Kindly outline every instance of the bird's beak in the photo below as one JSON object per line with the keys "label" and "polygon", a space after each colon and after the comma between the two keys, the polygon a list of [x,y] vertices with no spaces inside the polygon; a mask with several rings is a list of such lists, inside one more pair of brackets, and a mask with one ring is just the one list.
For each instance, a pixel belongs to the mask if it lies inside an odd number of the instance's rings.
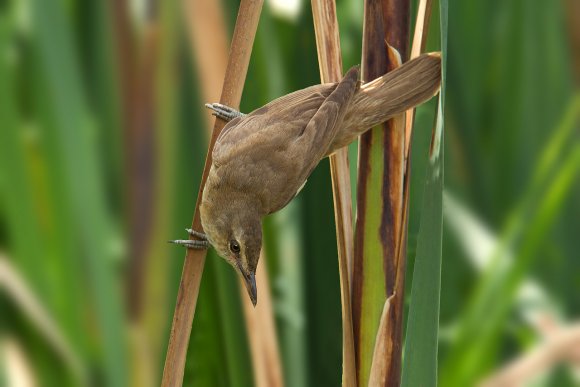
{"label": "bird's beak", "polygon": [[249,296],[251,300],[253,305],[256,306],[257,302],[257,290],[255,274],[254,272],[247,272],[238,264],[239,272],[243,279]]}
{"label": "bird's beak", "polygon": [[257,303],[257,289],[256,284],[255,273],[250,272],[248,275],[244,275],[244,277],[246,288],[248,292],[248,294],[254,306],[255,307]]}

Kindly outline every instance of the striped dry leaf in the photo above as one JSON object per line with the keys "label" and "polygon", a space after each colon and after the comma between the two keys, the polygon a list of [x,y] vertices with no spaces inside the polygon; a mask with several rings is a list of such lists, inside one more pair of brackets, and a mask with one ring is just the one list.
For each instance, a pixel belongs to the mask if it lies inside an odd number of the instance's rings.
{"label": "striped dry leaf", "polygon": [[[369,385],[370,372],[376,337],[383,339],[386,355],[383,359],[387,385],[397,385],[400,377],[401,361],[401,351],[405,261],[405,254],[399,254],[399,243],[406,243],[406,239],[399,239],[405,226],[402,222],[403,208],[404,162],[404,117],[399,116],[373,129],[361,137],[359,144],[359,166],[355,244],[355,258],[353,276],[353,319],[357,361],[358,383],[362,386]],[[363,43],[362,80],[368,82],[399,66],[402,59],[406,59],[406,50],[408,39],[409,8],[403,2],[367,0],[365,4],[365,19]],[[381,325],[387,331],[377,335],[380,319],[386,299],[395,294],[391,303],[388,323]]]}
{"label": "striped dry leaf", "polygon": [[[330,156],[330,163],[333,191],[340,278],[342,314],[343,364],[343,374],[342,385],[348,387],[356,387],[355,355],[353,337],[351,303],[351,270],[353,259],[353,239],[351,193],[350,172],[347,149],[343,147]],[[338,25],[334,0],[312,0],[312,9],[315,29],[319,64],[322,83],[337,82],[342,78],[342,61],[341,57]]]}
{"label": "striped dry leaf", "polygon": [[394,296],[390,296],[385,302],[381,316],[373,353],[368,385],[369,387],[386,385],[388,381],[387,377],[388,375],[388,364],[385,360],[389,357],[388,350],[389,350],[387,345],[388,341],[386,336],[389,331],[387,326],[390,318],[389,314],[391,301]]}
{"label": "striped dry leaf", "polygon": [[[259,304],[254,307],[246,295],[245,285],[240,281],[240,293],[246,325],[246,329],[252,362],[255,385],[259,387],[283,387],[282,369],[273,311],[272,298],[267,274],[265,253],[263,250],[256,276],[259,284],[258,293]],[[222,8],[218,2],[205,2],[185,0],[184,3],[193,51],[195,55],[204,100],[211,103],[219,99],[218,93],[227,64],[228,43],[226,35],[227,31]],[[211,128],[208,122],[208,131],[211,136]],[[211,41],[205,37],[212,36]]]}

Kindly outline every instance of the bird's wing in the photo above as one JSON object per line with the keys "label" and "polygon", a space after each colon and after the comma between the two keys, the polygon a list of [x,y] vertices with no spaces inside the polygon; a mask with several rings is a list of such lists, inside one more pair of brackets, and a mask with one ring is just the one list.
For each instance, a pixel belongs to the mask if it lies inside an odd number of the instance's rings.
{"label": "bird's wing", "polygon": [[237,117],[228,123],[217,138],[212,156],[215,163],[222,164],[244,152],[249,148],[265,142],[270,143],[274,141],[281,143],[286,143],[299,135],[320,106],[336,87],[337,84],[323,84],[309,87],[283,96],[242,117]]}
{"label": "bird's wing", "polygon": [[345,114],[352,99],[360,84],[358,80],[359,74],[359,67],[353,67],[347,73],[330,95],[323,102],[304,128],[302,133],[293,145],[291,150],[292,154],[305,160],[305,172],[307,177],[318,163],[324,156],[332,143],[340,127]]}
{"label": "bird's wing", "polygon": [[233,176],[226,184],[236,186],[236,190],[247,192],[259,197],[268,213],[277,211],[290,201],[328,149],[341,123],[345,112],[358,86],[358,69],[351,69],[339,84],[319,85],[293,93],[272,102],[246,116],[231,121],[217,139],[212,155],[215,168],[220,171],[222,178]]}

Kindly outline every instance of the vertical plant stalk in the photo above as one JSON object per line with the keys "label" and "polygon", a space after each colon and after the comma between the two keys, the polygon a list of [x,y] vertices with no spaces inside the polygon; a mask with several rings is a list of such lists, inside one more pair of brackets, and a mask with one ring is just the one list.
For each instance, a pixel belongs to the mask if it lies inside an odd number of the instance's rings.
{"label": "vertical plant stalk", "polygon": [[[218,91],[227,65],[227,30],[222,9],[219,2],[212,1],[184,0],[183,2],[192,49],[197,65],[203,98],[207,102],[213,102],[219,99]],[[273,310],[270,288],[267,275],[265,254],[263,249],[262,254],[257,272],[258,294],[259,303],[254,307],[246,294],[245,286],[241,281],[241,297],[249,342],[255,383],[257,387],[280,387],[284,385],[282,373],[282,368]],[[211,128],[208,121],[208,131],[211,136]],[[208,111],[207,117],[211,117]]]}
{"label": "vertical plant stalk", "polygon": [[[426,44],[432,5],[432,0],[420,0],[418,8],[416,21],[412,45],[410,57],[409,59],[413,59],[419,56],[425,49]],[[412,131],[414,120],[414,114],[415,110],[414,108],[407,111],[406,115],[405,136],[405,158],[409,158]]]}
{"label": "vertical plant stalk", "polygon": [[[352,212],[350,173],[347,148],[342,148],[330,157],[330,163],[332,182],[338,251],[342,311],[343,367],[342,385],[347,387],[356,386],[356,374],[351,302],[351,278],[349,267],[352,267],[354,249],[353,247]],[[312,0],[312,10],[316,37],[318,57],[322,83],[337,82],[342,78],[342,61],[341,56],[338,25],[334,0]]]}
{"label": "vertical plant stalk", "polygon": [[[129,240],[129,268],[126,281],[130,324],[131,383],[146,386],[152,385],[152,381],[157,379],[160,369],[156,360],[163,345],[160,324],[155,328],[147,324],[151,316],[156,323],[166,311],[157,309],[154,315],[144,308],[144,300],[159,299],[158,294],[151,294],[151,273],[155,273],[155,278],[164,278],[168,268],[168,261],[155,259],[163,242],[153,236],[157,230],[166,228],[167,204],[171,201],[161,200],[171,188],[171,178],[162,167],[157,169],[151,167],[158,161],[162,164],[166,141],[157,137],[169,134],[160,132],[157,118],[160,109],[155,98],[157,91],[156,77],[160,62],[165,57],[158,50],[160,23],[158,12],[150,12],[144,23],[139,43],[130,22],[128,1],[109,1],[108,7],[112,17],[115,35],[117,66],[119,77],[121,101],[121,122],[124,129],[123,138],[125,146],[124,173],[128,186],[125,202],[128,223],[127,232]],[[167,51],[167,45],[160,45]]]}
{"label": "vertical plant stalk", "polygon": [[258,289],[258,298],[260,301],[255,308],[247,296],[245,286],[240,280],[240,292],[244,312],[253,368],[255,387],[283,387],[284,384],[280,354],[276,332],[275,322],[273,318],[273,308],[264,252],[262,251],[256,275],[260,285]]}
{"label": "vertical plant stalk", "polygon": [[114,28],[116,63],[119,79],[121,99],[121,120],[124,131],[125,156],[124,163],[125,175],[128,182],[128,190],[125,200],[128,222],[129,252],[129,265],[127,287],[129,317],[134,322],[140,318],[144,293],[143,285],[145,262],[151,236],[153,221],[153,198],[150,193],[155,191],[151,168],[142,168],[141,165],[151,165],[154,151],[152,147],[153,143],[154,105],[154,89],[152,81],[155,72],[156,44],[156,22],[154,16],[147,20],[144,26],[143,41],[143,55],[138,55],[136,37],[131,27],[128,1],[114,1],[110,0],[108,6],[110,10]]}
{"label": "vertical plant stalk", "polygon": [[[182,4],[185,16],[189,39],[194,57],[201,88],[201,94],[206,102],[216,102],[220,97],[220,89],[223,84],[223,76],[226,72],[228,61],[228,42],[227,29],[220,1],[183,0]],[[206,117],[213,117],[208,110]],[[208,119],[208,128],[211,123]]]}
{"label": "vertical plant stalk", "polygon": [[[399,385],[401,365],[406,238],[401,240],[400,235],[406,235],[406,227],[403,221],[404,203],[404,176],[405,172],[404,155],[405,140],[404,133],[404,115],[400,115],[362,135],[359,144],[359,168],[353,285],[353,314],[358,380],[359,385],[368,385],[376,337],[387,342],[380,344],[386,355],[384,359],[383,385],[394,386]],[[364,16],[362,80],[368,82],[396,68],[407,55],[407,43],[409,39],[409,2],[405,0],[366,0]],[[384,305],[389,297],[390,304],[385,323],[380,323]],[[380,202],[379,210],[374,206]]]}
{"label": "vertical plant stalk", "polygon": [[[165,363],[162,382],[162,386],[180,386],[182,383],[188,343],[191,331],[191,326],[195,311],[206,254],[205,250],[187,249],[184,266],[180,283]],[[238,109],[249,63],[252,48],[263,3],[263,0],[242,0],[237,18],[231,45],[229,58],[221,95],[220,102],[221,103]],[[199,209],[203,188],[207,179],[212,160],[211,155],[216,139],[225,125],[222,120],[216,120],[210,141],[192,224],[193,230],[202,230]]]}

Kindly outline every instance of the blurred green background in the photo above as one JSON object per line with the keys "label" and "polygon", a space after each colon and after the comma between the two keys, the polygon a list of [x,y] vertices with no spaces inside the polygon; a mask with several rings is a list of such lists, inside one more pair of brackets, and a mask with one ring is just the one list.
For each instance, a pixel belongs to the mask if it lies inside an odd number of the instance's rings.
{"label": "blurred green background", "polygon": [[[211,74],[201,74],[199,63],[205,53],[193,51],[188,24],[200,16],[185,12],[181,1],[1,0],[0,5],[0,385],[51,386],[146,386],[159,385],[184,252],[165,241],[182,237],[192,217],[206,150],[208,116],[201,91]],[[444,227],[439,375],[441,386],[472,386],[551,336],[579,323],[580,307],[580,93],[580,12],[577,0],[452,1],[449,8]],[[328,161],[323,161],[293,204],[265,222],[265,247],[286,386],[339,386],[341,379],[341,317],[334,221]],[[252,386],[253,379],[237,280],[232,269],[210,252],[206,265],[186,365],[185,386]],[[310,4],[306,0],[265,1],[240,110],[249,112],[277,96],[320,82]],[[435,100],[418,109],[413,148],[407,283],[409,290]],[[342,0],[337,2],[344,68],[360,63],[363,0]],[[578,357],[565,360],[549,366],[533,383],[543,386],[579,386]],[[222,0],[224,35],[231,36],[239,1]],[[434,6],[429,47],[437,49],[438,17]],[[355,172],[356,145],[351,146],[351,161]],[[213,31],[200,38],[212,44]]]}

